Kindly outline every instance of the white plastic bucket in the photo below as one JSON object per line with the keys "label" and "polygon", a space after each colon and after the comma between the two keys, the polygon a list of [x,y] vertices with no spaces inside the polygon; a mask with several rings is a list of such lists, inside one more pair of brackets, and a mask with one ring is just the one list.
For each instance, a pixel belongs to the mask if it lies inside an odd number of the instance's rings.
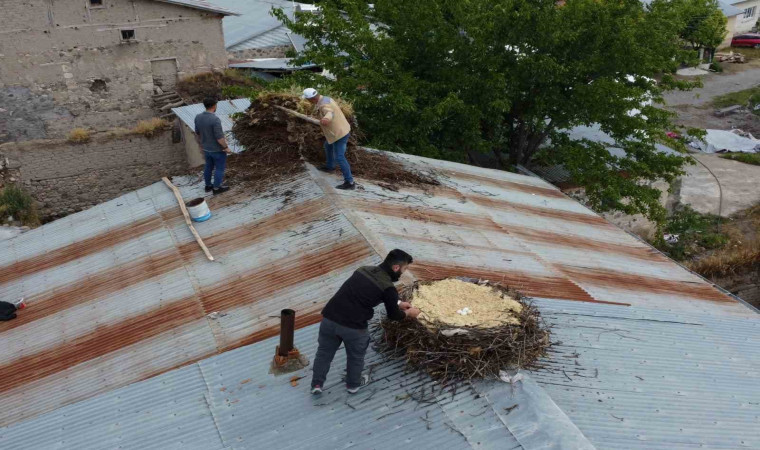
{"label": "white plastic bucket", "polygon": [[192,220],[196,222],[202,222],[207,220],[211,217],[211,213],[206,202],[203,198],[196,198],[186,203],[186,207],[189,214]]}

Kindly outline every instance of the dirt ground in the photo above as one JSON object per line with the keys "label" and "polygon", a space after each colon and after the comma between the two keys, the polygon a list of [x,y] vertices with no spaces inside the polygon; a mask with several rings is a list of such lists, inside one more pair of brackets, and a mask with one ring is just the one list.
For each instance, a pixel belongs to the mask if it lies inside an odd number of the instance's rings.
{"label": "dirt ground", "polygon": [[708,74],[702,78],[705,87],[691,91],[679,91],[671,92],[665,95],[666,108],[678,114],[677,124],[687,127],[719,129],[731,129],[738,128],[760,137],[760,117],[747,113],[739,113],[720,118],[714,115],[715,108],[710,105],[715,97],[729,93],[747,89],[760,84],[760,59],[756,58],[744,64],[737,64],[723,63],[724,72]]}

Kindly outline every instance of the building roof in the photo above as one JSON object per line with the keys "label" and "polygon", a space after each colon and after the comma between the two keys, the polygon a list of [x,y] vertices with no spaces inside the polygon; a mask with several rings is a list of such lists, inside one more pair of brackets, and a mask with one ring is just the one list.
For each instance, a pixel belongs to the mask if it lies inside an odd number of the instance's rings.
{"label": "building roof", "polygon": [[231,63],[228,67],[235,68],[242,68],[253,69],[261,71],[280,72],[289,72],[317,67],[314,63],[310,63],[299,66],[295,66],[291,64],[292,58],[262,58],[258,59],[253,59],[243,62]]}
{"label": "building roof", "polygon": [[[337,447],[500,448],[623,448],[760,447],[760,437],[755,433],[760,415],[760,324],[756,311],[701,279],[537,178],[405,155],[394,155],[401,163],[422,171],[435,170],[444,185],[424,190],[403,187],[397,193],[360,179],[363,190],[337,191],[335,177],[309,167],[309,171],[257,194],[242,186],[208,200],[213,219],[195,225],[217,261],[207,262],[184,223],[172,193],[160,182],[0,243],[0,297],[14,300],[25,296],[28,306],[15,321],[0,323],[0,373],[3,407],[0,411],[0,448],[97,447],[174,448],[333,448]],[[307,395],[308,377],[292,387],[289,376],[268,375],[281,308],[297,310],[296,346],[313,358],[317,323],[322,305],[357,266],[378,263],[391,248],[404,248],[416,258],[408,277],[424,280],[450,276],[470,276],[508,283],[533,298],[553,330],[554,345],[538,369],[516,384],[476,383],[452,396],[426,378],[403,370],[400,363],[369,353],[373,383],[357,397],[347,397],[338,380],[345,360],[337,356],[326,393],[319,400]],[[205,195],[197,175],[174,179],[187,200]]]}
{"label": "building roof", "polygon": [[[748,0],[718,0],[718,7],[723,13],[727,17],[732,17],[743,13],[743,10],[731,5],[743,2]],[[644,4],[648,5],[652,3],[652,0],[641,0]]]}
{"label": "building roof", "polygon": [[743,13],[744,10],[732,5],[743,2],[747,0],[728,0],[726,1],[718,1],[718,5],[721,10],[726,17],[732,17]]}
{"label": "building roof", "polygon": [[223,28],[225,39],[225,46],[228,51],[234,51],[247,49],[285,45],[291,45],[291,41],[288,36],[289,30],[276,18],[271,15],[270,11],[274,8],[282,8],[292,17],[294,6],[299,4],[286,0],[250,0],[243,2],[236,0],[208,0],[216,5],[225,8],[234,9],[241,14],[237,17],[228,17],[223,22]]}
{"label": "building roof", "polygon": [[213,3],[205,0],[155,0],[161,2],[179,5],[201,10],[218,13],[227,16],[236,16],[240,14],[234,11],[236,10],[222,7],[215,5],[216,0]]}

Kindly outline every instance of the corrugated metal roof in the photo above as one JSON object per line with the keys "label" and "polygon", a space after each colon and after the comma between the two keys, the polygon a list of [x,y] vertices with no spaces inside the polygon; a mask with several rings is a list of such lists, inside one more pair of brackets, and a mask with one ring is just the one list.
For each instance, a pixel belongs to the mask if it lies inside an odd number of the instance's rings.
{"label": "corrugated metal roof", "polygon": [[[215,115],[220,118],[222,124],[222,128],[230,148],[235,154],[245,150],[237,141],[231,131],[234,123],[230,116],[233,114],[246,111],[251,104],[250,99],[243,98],[232,100],[223,100],[218,103]],[[189,105],[176,108],[172,108],[172,112],[186,125],[192,130],[194,130],[194,120],[197,115],[202,113],[206,110],[202,103]]]}
{"label": "corrugated metal roof", "polygon": [[292,45],[292,42],[290,37],[291,31],[283,24],[272,29],[263,31],[246,40],[244,40],[238,44],[227,47],[228,51],[232,52],[250,49],[263,48],[279,46]]}
{"label": "corrugated metal roof", "polygon": [[[218,3],[216,1],[212,2],[201,0],[155,0],[161,2],[179,5],[211,12],[214,12],[222,14],[226,16],[236,16],[241,15],[233,9],[229,9],[218,6],[212,3]],[[231,5],[235,6],[236,4]]]}
{"label": "corrugated metal roof", "polygon": [[266,71],[273,71],[277,72],[282,71],[292,71],[313,68],[317,66],[312,63],[296,66],[291,65],[292,58],[263,58],[261,59],[255,59],[240,63],[230,64],[230,68],[247,68]]}
{"label": "corrugated metal roof", "polygon": [[[333,188],[338,180],[311,167],[303,174],[256,195],[242,187],[208,200],[214,218],[195,226],[218,261],[207,262],[184,223],[172,194],[161,182],[0,243],[0,296],[5,299],[26,298],[29,306],[15,321],[0,323],[0,394],[0,447],[21,448],[103,446],[90,436],[102,435],[127,447],[248,447],[254,437],[275,447],[313,443],[315,448],[386,446],[501,448],[568,445],[583,438],[602,448],[719,446],[721,442],[752,447],[759,443],[747,430],[757,425],[759,387],[747,380],[758,376],[756,313],[537,178],[399,154],[398,160],[422,171],[435,171],[444,184],[427,189],[401,188],[397,193],[358,179],[363,189],[342,192]],[[272,341],[235,350],[277,334],[279,309],[290,307],[298,310],[299,347],[313,357],[315,324],[321,306],[356,267],[378,262],[389,249],[402,247],[416,258],[409,275],[421,279],[463,275],[506,282],[539,300],[542,311],[555,326],[555,339],[562,341],[533,378],[542,387],[520,391],[525,412],[506,419],[501,408],[510,391],[502,386],[478,385],[454,407],[443,396],[428,406],[432,430],[410,403],[395,408],[398,389],[434,385],[404,373],[398,363],[370,356],[378,375],[375,394],[348,401],[338,388],[325,395],[328,404],[318,405],[306,394],[306,380],[295,390],[285,378],[272,378],[264,373],[273,349]],[[175,179],[186,200],[204,195],[201,180],[192,176]],[[547,416],[561,430],[546,436],[528,431]],[[186,391],[157,395],[163,385],[188,384]],[[186,108],[177,115],[188,124],[195,113]],[[196,429],[219,435],[194,439]],[[173,401],[188,405],[179,414]],[[236,111],[248,105],[232,103]]]}
{"label": "corrugated metal roof", "polygon": [[[271,8],[281,8],[292,17],[294,9],[294,3],[287,0],[251,0],[242,2],[238,0],[207,0],[220,7],[236,10],[241,14],[237,17],[229,17],[224,19],[223,26],[225,41],[225,47],[230,51],[234,50],[237,45],[268,33],[274,32],[270,39],[282,38],[282,31],[274,31],[283,27],[281,22],[270,14]],[[288,45],[290,41],[284,41],[275,45]]]}

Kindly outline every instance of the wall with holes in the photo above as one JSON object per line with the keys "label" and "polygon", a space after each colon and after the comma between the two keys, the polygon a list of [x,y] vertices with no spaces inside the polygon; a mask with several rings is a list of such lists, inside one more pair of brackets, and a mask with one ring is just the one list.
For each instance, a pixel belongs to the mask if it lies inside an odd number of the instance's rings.
{"label": "wall with holes", "polygon": [[[101,0],[102,6],[92,5],[91,0],[26,0],[3,2],[3,20],[0,24],[0,98],[12,100],[0,106],[0,143],[17,140],[61,137],[72,128],[79,127],[101,130],[127,124],[155,115],[152,109],[152,95],[162,88],[170,89],[175,79],[194,73],[225,68],[227,64],[220,15],[178,5],[150,0]],[[33,124],[32,131],[25,131],[24,122]]]}
{"label": "wall with holes", "polygon": [[89,143],[75,144],[62,140],[34,141],[0,144],[0,160],[7,161],[21,183],[39,203],[41,216],[45,220],[57,218],[82,210],[158,181],[164,177],[188,172],[183,143],[175,143],[170,130],[151,138],[133,134],[122,136],[93,136]]}

